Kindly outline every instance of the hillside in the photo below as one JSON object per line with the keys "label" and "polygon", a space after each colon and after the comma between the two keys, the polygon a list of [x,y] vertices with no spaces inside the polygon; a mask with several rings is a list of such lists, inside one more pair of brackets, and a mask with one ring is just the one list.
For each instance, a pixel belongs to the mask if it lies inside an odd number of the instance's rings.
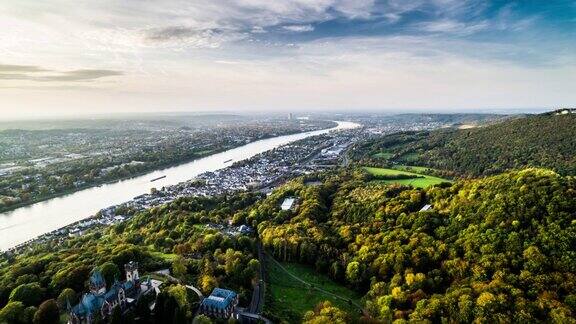
{"label": "hillside", "polygon": [[[364,295],[364,307],[371,317],[386,323],[396,319],[459,322],[565,322],[576,314],[576,248],[576,184],[573,178],[566,178],[547,170],[529,169],[481,179],[461,182],[447,188],[433,187],[426,190],[395,186],[367,185],[363,175],[329,177],[322,186],[312,187],[295,183],[282,189],[260,205],[250,216],[259,223],[258,228],[264,245],[277,260],[309,264],[345,285],[356,289]],[[299,209],[292,213],[278,212],[274,208],[285,195],[295,195],[302,198]],[[426,212],[420,211],[426,203],[434,207]]]}
{"label": "hillside", "polygon": [[[386,323],[397,319],[460,322],[574,322],[576,309],[576,180],[544,169],[527,169],[490,177],[423,189],[375,183],[363,172],[319,175],[313,183],[301,178],[280,187],[267,197],[245,194],[215,198],[182,198],[172,203],[140,213],[125,223],[92,231],[80,237],[67,239],[60,244],[38,245],[24,255],[0,258],[0,321],[18,318],[17,322],[28,323],[41,301],[55,297],[64,313],[67,298],[73,304],[85,289],[85,283],[93,268],[98,267],[110,281],[119,274],[124,262],[139,261],[143,276],[157,270],[171,268],[175,276],[207,293],[217,286],[239,291],[241,306],[249,304],[259,267],[254,237],[233,234],[227,220],[256,227],[268,257],[289,269],[294,281],[271,267],[264,314],[275,322],[323,322],[327,315],[335,322],[358,321],[357,305],[362,308],[364,315]],[[145,318],[138,323],[190,322],[196,303],[181,295],[183,285],[164,285],[162,315],[151,315],[141,306],[133,316]],[[297,197],[297,205],[291,210],[279,210],[285,197]],[[357,304],[341,303],[351,297]],[[317,300],[329,300],[313,308]],[[426,204],[432,205],[432,209],[421,211]],[[297,280],[313,283],[307,287]],[[301,294],[303,299],[287,297]]]}
{"label": "hillside", "polygon": [[[268,197],[242,194],[216,198],[182,198],[170,204],[141,213],[125,223],[91,232],[81,237],[68,239],[62,244],[37,246],[25,255],[0,259],[0,322],[13,315],[16,308],[23,314],[32,314],[43,299],[76,300],[94,265],[106,270],[110,278],[129,260],[140,261],[142,275],[169,266],[177,277],[207,292],[218,286],[239,291],[241,306],[249,305],[253,283],[258,280],[258,263],[254,237],[229,234],[228,220],[256,227],[267,255],[288,268],[291,274],[314,285],[299,287],[298,280],[289,281],[277,268],[271,270],[263,314],[275,322],[346,323],[371,318],[380,322],[403,320],[442,322],[575,322],[576,304],[576,180],[545,169],[529,169],[423,189],[374,183],[362,172],[329,173],[308,179],[297,179],[277,189]],[[172,284],[163,288],[163,317],[150,315],[145,308],[137,308],[141,323],[160,322],[190,322],[196,304],[181,294],[182,286]],[[364,318],[351,306],[342,305],[342,300],[360,295]],[[286,197],[298,197],[293,210],[281,210],[280,205]],[[329,300],[302,314],[311,301]],[[303,299],[281,297],[299,295],[299,288]],[[426,204],[432,205],[432,209],[421,211]],[[20,322],[27,323],[31,317],[22,317]]]}
{"label": "hillside", "polygon": [[492,175],[508,170],[529,167],[542,167],[552,169],[562,174],[576,174],[576,114],[557,115],[553,114],[543,114],[508,120],[479,128],[397,133],[358,146],[355,152],[355,159],[363,165],[384,166],[395,163],[424,166],[445,171],[445,175],[473,176]]}

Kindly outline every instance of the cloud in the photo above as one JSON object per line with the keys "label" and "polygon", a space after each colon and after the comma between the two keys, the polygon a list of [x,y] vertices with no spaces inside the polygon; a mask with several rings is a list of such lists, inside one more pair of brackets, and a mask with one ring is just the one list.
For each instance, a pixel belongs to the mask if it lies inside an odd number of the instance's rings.
{"label": "cloud", "polygon": [[70,82],[93,81],[102,78],[114,76],[119,76],[125,74],[122,72],[113,70],[97,69],[82,69],[67,71],[59,71],[47,69],[38,66],[24,65],[0,65],[0,80],[24,80],[42,82]]}
{"label": "cloud", "polygon": [[[30,88],[81,87],[88,89],[73,99],[73,91],[62,97],[47,91],[35,97],[18,90],[2,92],[3,106],[9,101],[20,107],[31,105],[45,106],[52,97],[53,107],[63,107],[65,99],[72,108],[84,103],[96,106],[103,100],[87,100],[90,91],[104,90],[116,107],[186,107],[246,107],[257,104],[267,108],[280,104],[309,107],[324,103],[326,107],[341,105],[422,105],[430,102],[437,106],[456,106],[462,103],[491,104],[482,94],[502,95],[502,99],[493,97],[492,103],[521,103],[536,97],[545,98],[536,90],[540,84],[553,103],[573,99],[575,52],[573,14],[561,5],[547,2],[464,0],[163,0],[161,5],[151,0],[106,0],[90,1],[56,0],[52,3],[12,0],[0,6],[0,56],[3,62],[31,65],[0,65],[0,87]],[[294,93],[301,93],[305,100],[289,99]],[[434,93],[435,85],[445,84],[440,94]],[[142,105],[135,105],[134,100],[141,100]],[[483,90],[476,86],[485,82]]]}
{"label": "cloud", "polygon": [[[259,41],[275,44],[283,42],[297,44],[326,37],[335,31],[340,36],[355,37],[362,33],[387,36],[391,34],[426,33],[468,36],[487,31],[518,28],[529,25],[530,20],[525,13],[517,14],[519,5],[505,5],[483,0],[250,0],[163,0],[160,7],[155,1],[139,0],[101,0],[72,6],[64,12],[59,5],[50,6],[36,2],[14,2],[7,6],[8,14],[0,13],[0,55],[30,52],[31,35],[36,35],[38,50],[57,46],[56,50],[72,50],[75,43],[79,43],[84,55],[99,55],[106,54],[127,64],[134,61],[133,56],[156,49],[172,48],[182,52],[188,49],[215,49],[238,45],[250,46]],[[41,13],[32,24],[27,16],[17,19],[22,12]],[[73,0],[59,0],[63,4],[71,4]],[[16,29],[24,37],[14,37]],[[2,29],[11,31],[4,38]],[[89,21],[83,18],[88,14],[92,17]]]}
{"label": "cloud", "polygon": [[415,25],[416,28],[422,31],[433,33],[447,33],[463,35],[468,35],[484,30],[488,29],[490,25],[487,21],[483,21],[472,23],[466,23],[453,20],[441,20],[435,21],[422,23]]}
{"label": "cloud", "polygon": [[260,34],[267,33],[267,31],[263,28],[260,26],[254,26],[251,31],[251,33],[256,34]]}
{"label": "cloud", "polygon": [[160,28],[149,30],[145,32],[145,41],[150,44],[157,45],[177,45],[196,48],[219,48],[222,44],[240,40],[249,37],[249,32],[240,31],[232,29],[222,28],[198,28],[186,26],[170,26],[168,27]]}
{"label": "cloud", "polygon": [[13,72],[41,72],[48,71],[38,66],[22,65],[4,65],[0,64],[0,73]]}
{"label": "cloud", "polygon": [[59,74],[48,76],[42,77],[37,80],[44,81],[66,81],[70,82],[85,81],[91,81],[102,78],[106,77],[123,75],[123,73],[119,71],[108,70],[86,69],[79,69],[81,70],[76,70],[64,72],[60,72]]}
{"label": "cloud", "polygon": [[206,37],[210,37],[216,34],[222,33],[222,30],[216,29],[207,29],[199,30],[191,27],[179,26],[164,27],[166,28],[155,29],[148,32],[145,39],[152,41],[167,41],[177,39],[185,39],[185,38],[201,36]]}
{"label": "cloud", "polygon": [[30,80],[34,79],[34,77],[26,74],[16,73],[0,73],[0,80]]}
{"label": "cloud", "polygon": [[293,32],[309,32],[314,30],[314,28],[312,25],[308,24],[306,25],[291,25],[283,26],[282,28],[285,30]]}

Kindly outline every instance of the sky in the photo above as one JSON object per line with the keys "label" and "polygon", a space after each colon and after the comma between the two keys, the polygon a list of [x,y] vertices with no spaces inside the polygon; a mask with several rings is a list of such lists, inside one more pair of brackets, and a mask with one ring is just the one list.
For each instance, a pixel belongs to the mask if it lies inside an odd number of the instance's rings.
{"label": "sky", "polygon": [[109,0],[1,0],[0,5],[0,119],[140,112],[215,111],[388,111],[476,111],[576,106],[576,0],[550,0],[493,1],[485,0]]}

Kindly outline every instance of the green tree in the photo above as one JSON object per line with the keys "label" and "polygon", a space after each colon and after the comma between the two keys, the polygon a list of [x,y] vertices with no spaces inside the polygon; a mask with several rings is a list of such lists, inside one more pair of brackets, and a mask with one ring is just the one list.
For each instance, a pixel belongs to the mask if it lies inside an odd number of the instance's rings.
{"label": "green tree", "polygon": [[117,306],[113,308],[112,313],[110,317],[110,324],[119,324],[123,323],[122,316],[122,312],[120,307],[118,306]]}
{"label": "green tree", "polygon": [[92,269],[89,265],[77,265],[68,268],[64,268],[52,276],[52,280],[50,284],[51,288],[57,291],[62,290],[66,288],[71,288],[76,291],[83,291],[85,282],[89,276]]}
{"label": "green tree", "polygon": [[186,259],[179,255],[173,260],[172,267],[172,271],[175,277],[181,280],[184,280],[187,273],[187,263]]}
{"label": "green tree", "polygon": [[197,316],[196,316],[193,322],[193,324],[212,324],[213,322],[208,316],[201,314]]}
{"label": "green tree", "polygon": [[115,263],[111,262],[106,262],[100,266],[99,269],[109,288],[113,284],[115,280],[120,280],[121,273],[118,267]]}
{"label": "green tree", "polygon": [[59,323],[59,310],[56,302],[53,298],[45,301],[40,305],[38,309],[34,315],[33,322],[35,324],[55,324]]}
{"label": "green tree", "polygon": [[329,323],[340,324],[344,324],[348,322],[348,317],[346,313],[338,308],[334,306],[328,301],[325,301],[318,304],[313,311],[310,311],[305,314],[303,319],[303,323],[308,324],[320,324]]}
{"label": "green tree", "polygon": [[68,305],[68,304],[73,305],[75,304],[77,300],[77,295],[76,293],[73,289],[69,288],[65,288],[60,294],[57,298],[57,302],[58,306],[61,310],[65,310]]}
{"label": "green tree", "polygon": [[34,306],[39,304],[42,300],[44,294],[44,290],[40,286],[38,283],[29,283],[20,285],[13,290],[12,291],[9,298],[10,301],[18,301],[22,302],[25,306]]}
{"label": "green tree", "polygon": [[354,261],[354,262],[349,263],[346,269],[346,278],[352,283],[359,283],[361,280],[360,266],[359,262]]}
{"label": "green tree", "polygon": [[26,307],[22,316],[23,321],[26,323],[32,323],[33,321],[34,316],[38,309],[37,307],[33,306],[28,306],[30,307]]}
{"label": "green tree", "polygon": [[4,306],[0,312],[0,323],[24,323],[23,315],[25,310],[24,304],[21,302],[10,302]]}

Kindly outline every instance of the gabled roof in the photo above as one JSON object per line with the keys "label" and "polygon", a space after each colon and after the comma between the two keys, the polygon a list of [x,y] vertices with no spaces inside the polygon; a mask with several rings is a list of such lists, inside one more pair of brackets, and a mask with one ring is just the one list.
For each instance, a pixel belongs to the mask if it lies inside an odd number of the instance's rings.
{"label": "gabled roof", "polygon": [[101,308],[104,301],[104,297],[98,297],[91,293],[87,294],[84,294],[82,298],[81,302],[72,308],[72,312],[77,315],[85,317],[86,315],[94,313]]}
{"label": "gabled roof", "polygon": [[99,287],[105,285],[106,285],[105,281],[101,273],[96,269],[95,268],[92,272],[90,279],[90,284]]}
{"label": "gabled roof", "polygon": [[134,283],[131,281],[125,281],[122,285],[122,286],[124,290],[129,290],[133,288],[134,287]]}
{"label": "gabled roof", "polygon": [[202,307],[209,307],[217,309],[224,309],[228,307],[233,301],[237,295],[234,291],[219,288],[215,288],[210,295],[202,301]]}
{"label": "gabled roof", "polygon": [[104,297],[106,301],[110,302],[115,300],[118,298],[118,294],[123,285],[118,282],[115,282],[113,286],[110,289],[105,295]]}

